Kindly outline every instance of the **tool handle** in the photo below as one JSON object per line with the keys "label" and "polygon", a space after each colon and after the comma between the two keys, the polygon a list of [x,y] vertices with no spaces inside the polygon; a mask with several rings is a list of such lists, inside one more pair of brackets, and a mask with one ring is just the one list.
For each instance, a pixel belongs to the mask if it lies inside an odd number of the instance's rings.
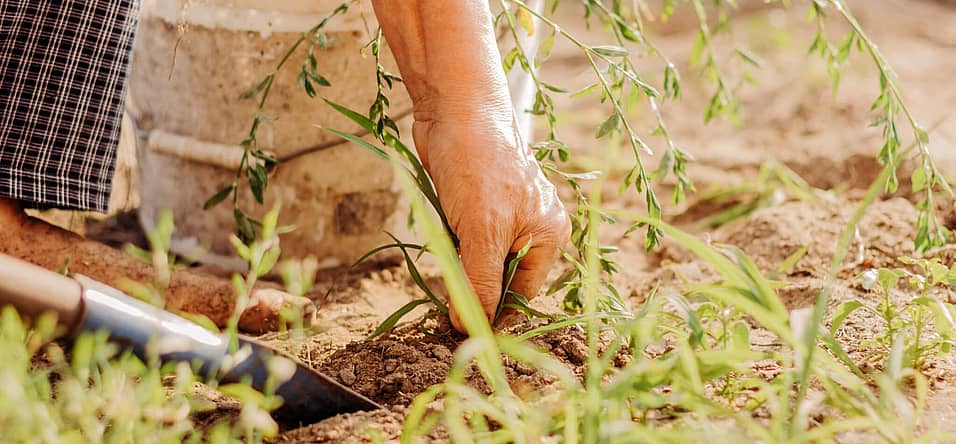
{"label": "tool handle", "polygon": [[23,315],[35,318],[43,313],[52,312],[56,314],[60,323],[72,328],[76,326],[83,314],[82,287],[78,282],[60,274],[0,253],[0,306],[11,305]]}

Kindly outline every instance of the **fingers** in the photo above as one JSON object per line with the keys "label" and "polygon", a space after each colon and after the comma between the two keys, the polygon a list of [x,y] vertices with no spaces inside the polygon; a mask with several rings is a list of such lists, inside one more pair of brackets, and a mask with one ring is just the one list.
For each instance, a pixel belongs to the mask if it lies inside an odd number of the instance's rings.
{"label": "fingers", "polygon": [[[461,252],[460,250],[462,264],[465,272],[468,277],[477,298],[486,316],[490,319],[495,313],[501,295],[502,279],[502,265],[508,252],[510,244],[502,241],[503,237],[496,233],[486,231],[486,236],[462,235]],[[457,308],[452,305],[449,313],[452,323],[458,331],[465,332],[464,326],[458,314]],[[494,225],[490,224],[483,226],[488,230],[493,231]]]}

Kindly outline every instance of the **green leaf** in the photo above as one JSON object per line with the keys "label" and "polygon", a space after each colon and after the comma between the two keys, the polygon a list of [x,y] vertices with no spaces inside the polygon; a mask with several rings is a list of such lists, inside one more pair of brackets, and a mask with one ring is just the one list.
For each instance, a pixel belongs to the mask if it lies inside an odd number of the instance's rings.
{"label": "green leaf", "polygon": [[551,54],[553,47],[555,41],[556,33],[552,32],[549,36],[542,41],[539,47],[537,54],[535,58],[535,64],[538,66],[549,58]]}
{"label": "green leaf", "polygon": [[375,133],[375,123],[370,120],[369,118],[346,107],[338,104],[327,99],[323,99],[327,104],[340,113],[344,115],[354,122],[358,124],[370,133]]}
{"label": "green leaf", "polygon": [[247,168],[246,173],[249,183],[250,188],[257,202],[261,204],[264,202],[264,192],[268,184],[268,176],[267,172],[263,166],[257,164],[255,167]]}
{"label": "green leaf", "polygon": [[216,333],[220,333],[218,326],[208,317],[204,315],[200,314],[184,312],[178,312],[177,314],[182,317],[198,325],[211,332]]}
{"label": "green leaf", "polygon": [[748,63],[756,67],[762,67],[763,65],[762,61],[754,54],[744,49],[740,48],[736,48],[735,50],[738,56]]}
{"label": "green leaf", "polygon": [[730,343],[732,349],[741,352],[750,350],[751,343],[750,340],[750,329],[746,322],[738,319],[731,327],[730,331],[731,339]]}
{"label": "green leaf", "polygon": [[887,269],[879,269],[877,281],[883,290],[887,292],[897,287],[899,280],[902,276],[901,273],[895,270]]}
{"label": "green leaf", "polygon": [[317,93],[314,88],[305,71],[301,71],[299,75],[298,80],[300,84],[304,89],[306,93],[309,97],[316,97]]}
{"label": "green leaf", "polygon": [[852,31],[848,35],[846,39],[841,44],[835,57],[838,63],[843,63],[848,57],[853,47],[853,44],[856,37],[856,33]]}
{"label": "green leaf", "polygon": [[666,297],[691,330],[689,338],[689,342],[691,346],[697,347],[702,344],[705,332],[703,327],[696,313],[691,307],[689,301],[684,297],[676,293],[669,293]]}
{"label": "green leaf", "polygon": [[509,51],[503,59],[503,69],[506,74],[510,72],[518,58],[520,54],[520,50],[516,47]]}
{"label": "green leaf", "polygon": [[567,270],[552,283],[546,291],[546,294],[550,295],[555,293],[560,290],[573,281],[574,277],[578,274],[578,270],[572,267]]}
{"label": "green leaf", "polygon": [[920,297],[913,300],[912,303],[926,307],[934,314],[935,327],[937,332],[943,339],[952,340],[956,339],[956,331],[954,325],[955,323],[953,314],[950,310],[949,305],[937,299],[929,297]]}
{"label": "green leaf", "polygon": [[390,157],[385,151],[380,148],[373,145],[360,137],[334,129],[322,127],[322,129],[339,137],[349,141],[361,147],[374,154],[378,157],[384,160],[388,160]]}
{"label": "green leaf", "polygon": [[505,295],[512,302],[504,304],[504,308],[509,308],[525,315],[527,319],[540,318],[554,320],[560,317],[539,311],[530,306],[530,302],[523,296],[517,293],[508,290]]}
{"label": "green leaf", "polygon": [[929,145],[929,137],[928,132],[921,128],[918,127],[914,129],[915,136],[920,144],[925,145]]}
{"label": "green leaf", "polygon": [[424,281],[417,267],[406,249],[403,245],[395,236],[388,232],[385,233],[392,238],[399,247],[403,254],[406,262],[406,267],[412,279],[421,290],[425,292],[431,302],[444,314],[448,315],[448,308],[443,302],[438,299]]}
{"label": "green leaf", "polygon": [[617,129],[620,123],[621,117],[617,112],[614,112],[608,119],[603,122],[596,133],[595,138],[599,139],[609,134]]}
{"label": "green leaf", "polygon": [[323,76],[319,74],[313,70],[308,72],[308,74],[311,80],[320,85],[326,87],[330,87],[331,83]]}
{"label": "green leaf", "polygon": [[236,252],[239,257],[246,261],[249,261],[251,257],[251,251],[249,247],[237,236],[234,234],[229,236],[229,241],[232,245]]}
{"label": "green leaf", "polygon": [[385,319],[365,340],[369,340],[391,331],[398,322],[406,315],[417,307],[424,304],[432,302],[430,299],[421,299],[411,301],[397,310]]}
{"label": "green leaf", "polygon": [[706,47],[706,42],[707,38],[703,31],[699,31],[696,36],[689,58],[691,66],[699,66],[702,60],[702,56],[705,45]]}
{"label": "green leaf", "polygon": [[566,89],[546,82],[541,82],[541,84],[545,89],[558,93],[567,93],[570,91]]}
{"label": "green leaf", "polygon": [[779,276],[789,274],[798,262],[805,256],[808,251],[808,246],[803,246],[785,259],[782,263],[778,265],[774,273],[771,273],[769,277],[773,279]]}
{"label": "green leaf", "polygon": [[248,384],[233,383],[218,386],[218,391],[226,395],[237,399],[244,404],[259,405],[266,396],[257,391]]}
{"label": "green leaf", "polygon": [[354,262],[351,267],[353,268],[355,267],[377,253],[391,248],[405,248],[418,250],[423,251],[425,250],[425,247],[420,245],[407,243],[392,243],[377,247],[371,250],[366,253],[361,257]]}
{"label": "green leaf", "polygon": [[263,255],[261,260],[253,271],[257,277],[264,276],[272,270],[277,262],[281,251],[277,248],[273,248],[266,251]]}
{"label": "green leaf", "polygon": [[275,74],[270,74],[264,78],[258,83],[240,94],[239,99],[244,100],[254,97],[265,88],[272,79]]}
{"label": "green leaf", "polygon": [[203,205],[203,210],[207,210],[211,208],[220,203],[227,198],[234,189],[233,185],[230,184],[217,192],[217,193],[208,199]]}
{"label": "green leaf", "polygon": [[596,90],[600,87],[599,83],[593,83],[575,92],[571,93],[570,97],[575,98],[584,96]]}
{"label": "green leaf", "polygon": [[606,57],[624,57],[629,55],[629,51],[623,47],[611,45],[599,45],[590,47],[591,50],[596,53],[602,55]]}
{"label": "green leaf", "polygon": [[234,218],[236,222],[238,234],[241,240],[246,242],[250,242],[256,238],[256,232],[255,225],[249,217],[238,208],[234,208]]}
{"label": "green leaf", "polygon": [[856,310],[865,307],[863,303],[857,300],[851,300],[842,304],[837,308],[831,321],[830,334],[834,336],[840,328],[847,317]]}
{"label": "green leaf", "polygon": [[503,307],[507,302],[507,298],[510,286],[516,273],[521,260],[524,258],[532,246],[533,239],[529,239],[525,246],[520,249],[509,262],[502,284],[502,289],[495,315],[493,320],[497,320],[501,313]]}
{"label": "green leaf", "polygon": [[912,190],[914,192],[918,192],[924,190],[927,186],[927,177],[926,170],[923,168],[917,167],[919,168],[915,168],[911,176]]}

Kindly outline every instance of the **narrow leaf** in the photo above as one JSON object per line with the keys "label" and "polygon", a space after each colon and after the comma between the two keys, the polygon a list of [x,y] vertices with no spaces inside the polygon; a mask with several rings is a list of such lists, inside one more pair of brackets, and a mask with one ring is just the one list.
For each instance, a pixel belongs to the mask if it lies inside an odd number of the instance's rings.
{"label": "narrow leaf", "polygon": [[864,307],[863,303],[857,300],[851,300],[842,304],[837,308],[831,321],[830,334],[834,336],[840,328],[847,317],[856,310]]}
{"label": "narrow leaf", "polygon": [[203,210],[207,210],[215,206],[224,200],[230,195],[234,188],[232,185],[229,185],[220,190],[203,204]]}
{"label": "narrow leaf", "polygon": [[392,330],[397,323],[406,315],[417,307],[424,304],[431,302],[430,299],[420,299],[411,301],[400,308],[385,319],[380,326],[365,339],[370,340]]}

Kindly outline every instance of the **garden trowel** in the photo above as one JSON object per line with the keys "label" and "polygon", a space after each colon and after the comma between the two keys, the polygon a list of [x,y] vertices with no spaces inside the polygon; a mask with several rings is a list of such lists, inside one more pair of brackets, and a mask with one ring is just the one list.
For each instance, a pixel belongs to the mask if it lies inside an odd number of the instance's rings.
{"label": "garden trowel", "polygon": [[83,276],[71,278],[4,255],[0,253],[0,306],[11,305],[30,318],[49,312],[55,313],[73,335],[86,331],[108,331],[112,342],[128,348],[143,359],[147,356],[158,356],[164,362],[175,361],[192,363],[198,375],[225,383],[248,381],[257,390],[264,390],[271,371],[274,377],[286,381],[276,388],[275,394],[282,397],[283,403],[273,414],[278,421],[287,427],[313,423],[336,414],[382,408],[378,404],[338,383],[329,377],[257,341],[240,336],[235,351],[230,352],[229,339],[224,335],[214,333],[190,321],[124,294],[118,290]]}

